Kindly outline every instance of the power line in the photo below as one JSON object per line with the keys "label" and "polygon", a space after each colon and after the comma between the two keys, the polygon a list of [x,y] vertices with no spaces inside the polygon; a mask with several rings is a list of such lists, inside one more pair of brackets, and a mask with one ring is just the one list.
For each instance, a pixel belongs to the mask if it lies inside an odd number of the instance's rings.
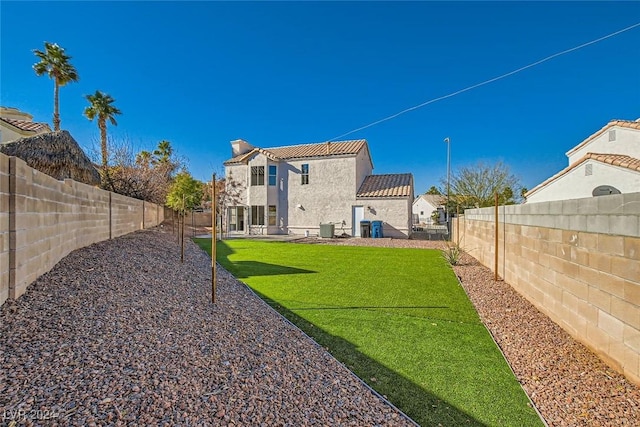
{"label": "power line", "polygon": [[408,112],[418,109],[441,100],[449,98],[468,91],[499,80],[533,67],[557,57],[575,51],[625,32],[640,26],[640,22],[630,26],[596,39],[566,50],[553,54],[542,59],[504,74],[451,93],[443,96],[432,99],[389,116],[378,120],[328,140],[328,142],[334,141],[343,137],[359,131],[368,128],[397,117]]}

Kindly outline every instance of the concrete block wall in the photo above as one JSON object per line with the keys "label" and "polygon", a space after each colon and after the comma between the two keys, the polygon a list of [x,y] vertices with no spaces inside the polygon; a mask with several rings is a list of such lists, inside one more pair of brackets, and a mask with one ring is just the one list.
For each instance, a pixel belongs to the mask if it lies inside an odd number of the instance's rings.
{"label": "concrete block wall", "polygon": [[127,197],[119,194],[111,193],[111,210],[112,232],[112,238],[118,237],[136,230],[143,230],[143,201]]}
{"label": "concrete block wall", "polygon": [[[634,382],[640,385],[640,193],[634,193],[573,200],[499,207],[498,220],[498,275],[569,333]],[[453,225],[453,239],[484,265],[494,270],[495,261],[495,224],[494,207],[466,211]]]}
{"label": "concrete block wall", "polygon": [[[186,216],[185,225],[186,226],[191,228],[192,224],[196,227],[211,227],[212,220],[212,216],[210,211],[206,211],[202,212],[188,212]],[[173,211],[167,208],[165,211],[166,224],[172,224],[173,220]],[[176,227],[178,222],[176,216]]]}
{"label": "concrete block wall", "polygon": [[162,221],[164,213],[164,207],[148,202],[144,202],[144,228],[153,227],[159,225]]}
{"label": "concrete block wall", "polygon": [[[143,225],[142,201],[115,194],[71,180],[59,181],[30,167],[21,159],[0,154],[0,305],[8,298],[19,298],[36,278],[48,271],[61,259],[73,250],[104,240],[141,229]],[[164,208],[149,203],[149,208],[157,219],[145,225],[150,228],[163,219]]]}

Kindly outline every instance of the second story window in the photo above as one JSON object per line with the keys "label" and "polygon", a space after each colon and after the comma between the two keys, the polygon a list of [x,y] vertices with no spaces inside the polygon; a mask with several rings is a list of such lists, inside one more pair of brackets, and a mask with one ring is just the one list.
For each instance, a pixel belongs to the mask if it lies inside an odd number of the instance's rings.
{"label": "second story window", "polygon": [[301,184],[304,185],[309,184],[309,165],[307,164],[302,164],[301,168],[302,176],[301,174],[302,179]]}
{"label": "second story window", "polygon": [[264,166],[252,166],[251,169],[251,185],[253,186],[264,185]]}
{"label": "second story window", "polygon": [[268,178],[268,185],[271,186],[275,186],[277,181],[277,167],[274,165],[269,165],[268,168],[269,175]]}

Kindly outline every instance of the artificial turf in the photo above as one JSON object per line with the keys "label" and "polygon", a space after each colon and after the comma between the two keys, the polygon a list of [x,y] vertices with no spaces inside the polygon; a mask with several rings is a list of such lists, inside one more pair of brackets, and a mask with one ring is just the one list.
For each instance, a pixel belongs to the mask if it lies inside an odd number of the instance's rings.
{"label": "artificial turf", "polygon": [[[464,292],[451,268],[436,250],[298,244],[237,239],[217,242],[217,261],[276,309],[326,348],[357,375],[421,425],[445,425],[538,426],[542,423]],[[194,239],[202,248],[210,252],[210,239]]]}

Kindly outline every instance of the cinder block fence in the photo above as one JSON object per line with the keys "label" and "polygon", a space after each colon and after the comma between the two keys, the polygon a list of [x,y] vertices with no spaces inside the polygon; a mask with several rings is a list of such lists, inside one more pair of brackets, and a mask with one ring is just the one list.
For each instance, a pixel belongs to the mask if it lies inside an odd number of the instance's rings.
{"label": "cinder block fence", "polygon": [[61,259],[73,250],[104,240],[160,224],[164,219],[164,207],[113,193],[71,180],[59,181],[26,165],[24,161],[16,157],[10,157],[0,153],[0,304],[10,298],[18,298],[36,278],[48,271]]}
{"label": "cinder block fence", "polygon": [[[530,302],[573,336],[636,384],[640,384],[640,192],[573,200],[537,203],[498,207],[498,274]],[[495,263],[495,221],[494,208],[466,210],[465,215],[453,223],[453,237],[467,252],[493,271]]]}

